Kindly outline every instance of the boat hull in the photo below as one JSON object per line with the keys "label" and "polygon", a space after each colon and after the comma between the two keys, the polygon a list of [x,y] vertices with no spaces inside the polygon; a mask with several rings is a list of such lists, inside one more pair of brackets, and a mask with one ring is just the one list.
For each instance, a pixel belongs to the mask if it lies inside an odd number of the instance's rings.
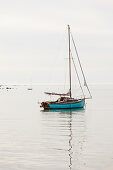
{"label": "boat hull", "polygon": [[49,103],[47,108],[46,106],[42,108],[47,109],[70,109],[83,108],[85,103],[85,100],[81,100],[80,102],[70,103],[66,103],[60,104],[62,103],[58,104],[54,104],[56,103],[52,104],[50,102],[50,105]]}

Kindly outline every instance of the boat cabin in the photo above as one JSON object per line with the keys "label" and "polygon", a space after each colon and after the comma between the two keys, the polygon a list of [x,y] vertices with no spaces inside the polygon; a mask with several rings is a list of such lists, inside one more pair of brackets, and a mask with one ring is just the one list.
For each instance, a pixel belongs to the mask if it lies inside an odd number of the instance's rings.
{"label": "boat cabin", "polygon": [[65,97],[61,97],[55,102],[69,102],[75,100],[74,98]]}

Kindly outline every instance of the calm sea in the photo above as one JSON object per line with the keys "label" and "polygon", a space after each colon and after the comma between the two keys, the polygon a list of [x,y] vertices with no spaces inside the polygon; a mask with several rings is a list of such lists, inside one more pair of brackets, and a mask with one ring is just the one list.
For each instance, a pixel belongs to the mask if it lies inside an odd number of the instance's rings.
{"label": "calm sea", "polygon": [[91,100],[87,100],[85,110],[76,110],[68,111],[64,110],[46,111],[42,111],[39,106],[38,102],[44,99],[43,91],[45,90],[45,86],[32,86],[33,90],[27,90],[28,86],[7,86],[13,88],[11,89],[6,89],[6,86],[2,86],[0,90],[0,170],[71,170],[113,170],[113,86],[94,86],[91,88],[93,99]]}

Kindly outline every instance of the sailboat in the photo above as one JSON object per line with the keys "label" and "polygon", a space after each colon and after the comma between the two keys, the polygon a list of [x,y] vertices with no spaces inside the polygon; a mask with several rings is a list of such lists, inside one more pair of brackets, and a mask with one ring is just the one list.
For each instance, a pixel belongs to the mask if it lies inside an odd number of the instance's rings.
{"label": "sailboat", "polygon": [[[93,98],[92,97],[90,91],[86,82],[86,81],[83,70],[81,64],[78,54],[76,46],[72,35],[70,31],[70,27],[68,24],[68,31],[69,47],[69,91],[66,93],[45,92],[45,94],[52,95],[56,95],[61,96],[55,101],[50,101],[42,102],[40,106],[41,107],[45,109],[71,109],[84,108],[85,103],[85,99]],[[83,94],[83,97],[78,99],[72,97],[72,91],[71,70],[71,59],[73,62],[75,70],[78,80],[81,90]],[[84,86],[86,86],[90,96],[86,98],[84,94],[84,93],[80,80],[77,70],[77,69],[72,56],[71,53],[70,43],[70,39],[72,39],[72,40],[74,47],[77,57],[80,68],[83,76],[84,82]]]}

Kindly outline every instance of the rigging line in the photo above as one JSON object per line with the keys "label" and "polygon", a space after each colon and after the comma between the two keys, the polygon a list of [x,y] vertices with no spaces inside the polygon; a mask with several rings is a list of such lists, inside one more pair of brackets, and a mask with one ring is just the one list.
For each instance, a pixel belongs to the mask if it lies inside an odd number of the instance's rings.
{"label": "rigging line", "polygon": [[81,84],[77,70],[74,60],[72,56],[72,53],[70,51],[71,55],[71,56],[75,70],[79,83],[80,87],[84,97],[85,99],[85,95]]}
{"label": "rigging line", "polygon": [[90,95],[90,98],[92,98],[92,96],[88,86],[86,80],[83,70],[82,66],[81,65],[81,64],[78,53],[75,43],[73,38],[72,33],[70,33],[71,35],[72,40],[75,50],[77,57],[81,70],[83,76],[84,82],[84,86],[86,86]]}
{"label": "rigging line", "polygon": [[67,66],[65,62],[65,69],[66,67],[65,71],[65,75],[64,84],[64,91],[66,89],[66,85],[67,77],[67,69],[66,65]]}

